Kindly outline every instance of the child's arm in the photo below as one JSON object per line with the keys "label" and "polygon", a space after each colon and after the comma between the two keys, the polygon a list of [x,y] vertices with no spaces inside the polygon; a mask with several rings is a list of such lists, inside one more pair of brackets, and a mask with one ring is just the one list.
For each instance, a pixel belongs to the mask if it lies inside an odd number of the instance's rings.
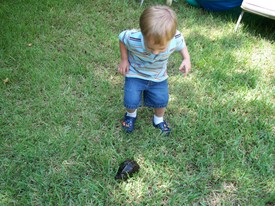
{"label": "child's arm", "polygon": [[129,70],[129,65],[128,58],[127,49],[123,42],[119,41],[120,49],[120,53],[121,57],[120,64],[118,66],[118,72],[125,76],[125,75]]}
{"label": "child's arm", "polygon": [[179,53],[180,53],[183,59],[183,60],[179,68],[179,69],[183,74],[184,72],[184,77],[186,77],[189,72],[191,68],[191,65],[190,56],[186,45]]}

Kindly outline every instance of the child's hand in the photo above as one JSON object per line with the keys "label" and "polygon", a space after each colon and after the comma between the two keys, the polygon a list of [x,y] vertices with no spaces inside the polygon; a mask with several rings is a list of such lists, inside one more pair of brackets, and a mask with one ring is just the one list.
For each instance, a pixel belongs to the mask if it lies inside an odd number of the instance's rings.
{"label": "child's hand", "polygon": [[184,75],[185,78],[191,69],[191,63],[189,59],[184,59],[181,64],[179,68],[179,69]]}
{"label": "child's hand", "polygon": [[118,66],[118,72],[124,76],[126,75],[127,72],[128,74],[129,68],[129,64],[128,60],[121,60],[120,64]]}

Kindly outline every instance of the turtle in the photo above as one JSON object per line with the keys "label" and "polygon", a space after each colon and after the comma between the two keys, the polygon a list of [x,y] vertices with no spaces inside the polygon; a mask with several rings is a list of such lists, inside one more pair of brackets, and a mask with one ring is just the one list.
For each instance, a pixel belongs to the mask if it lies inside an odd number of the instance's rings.
{"label": "turtle", "polygon": [[140,167],[136,161],[135,160],[127,159],[125,161],[120,164],[119,168],[115,177],[116,180],[127,180],[128,178],[133,176],[133,174],[139,171]]}

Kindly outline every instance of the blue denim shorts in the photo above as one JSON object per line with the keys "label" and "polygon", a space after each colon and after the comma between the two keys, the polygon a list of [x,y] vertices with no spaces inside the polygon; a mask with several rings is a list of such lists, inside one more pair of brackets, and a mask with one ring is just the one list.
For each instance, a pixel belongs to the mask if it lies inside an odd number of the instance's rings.
{"label": "blue denim shorts", "polygon": [[152,81],[135,78],[130,78],[126,77],[125,79],[124,90],[124,106],[128,109],[135,109],[141,106],[142,106],[142,99],[143,101],[143,105],[148,107],[157,108],[162,108],[167,107],[168,102],[169,98],[168,86],[168,82],[169,81],[165,80],[161,82],[154,82]]}

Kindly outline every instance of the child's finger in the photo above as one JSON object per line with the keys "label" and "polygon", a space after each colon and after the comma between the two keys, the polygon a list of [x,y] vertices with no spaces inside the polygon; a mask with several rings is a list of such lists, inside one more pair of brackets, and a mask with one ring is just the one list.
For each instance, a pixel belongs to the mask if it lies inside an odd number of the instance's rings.
{"label": "child's finger", "polygon": [[185,71],[185,76],[186,78],[189,72],[190,72],[190,68],[186,68]]}
{"label": "child's finger", "polygon": [[186,68],[184,64],[182,67],[181,66],[179,70],[183,73],[186,73]]}
{"label": "child's finger", "polygon": [[184,73],[184,77],[187,77],[188,72],[185,71]]}
{"label": "child's finger", "polygon": [[119,73],[123,75],[124,76],[125,75],[125,71],[122,67],[118,67],[118,69]]}

